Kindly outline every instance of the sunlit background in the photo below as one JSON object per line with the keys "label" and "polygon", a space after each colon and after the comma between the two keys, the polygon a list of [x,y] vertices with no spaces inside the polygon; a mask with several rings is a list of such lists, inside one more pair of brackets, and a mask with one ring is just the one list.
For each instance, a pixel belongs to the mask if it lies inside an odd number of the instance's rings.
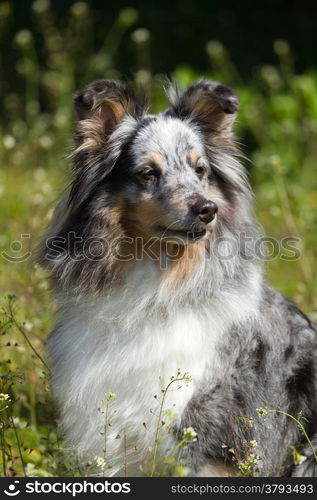
{"label": "sunlit background", "polygon": [[80,475],[78,468],[60,454],[56,426],[56,415],[49,392],[44,341],[51,327],[54,310],[45,274],[38,268],[33,259],[37,243],[49,220],[55,202],[69,180],[69,166],[66,157],[70,149],[73,124],[72,92],[94,79],[127,77],[146,89],[151,96],[153,113],[167,105],[162,88],[162,78],[166,75],[185,85],[202,76],[221,81],[238,91],[242,104],[235,130],[243,151],[251,160],[245,162],[255,193],[255,212],[265,232],[279,240],[287,236],[299,237],[301,257],[297,260],[283,260],[273,253],[266,265],[267,280],[291,298],[307,313],[317,318],[316,232],[317,228],[317,50],[316,35],[317,8],[279,0],[265,2],[261,9],[255,10],[252,2],[226,2],[225,8],[210,0],[198,2],[182,1],[160,3],[160,8],[142,0],[135,7],[122,2],[82,2],[37,0],[33,2],[0,1],[1,72],[0,93],[1,112],[0,231],[1,346],[0,385],[0,475]]}

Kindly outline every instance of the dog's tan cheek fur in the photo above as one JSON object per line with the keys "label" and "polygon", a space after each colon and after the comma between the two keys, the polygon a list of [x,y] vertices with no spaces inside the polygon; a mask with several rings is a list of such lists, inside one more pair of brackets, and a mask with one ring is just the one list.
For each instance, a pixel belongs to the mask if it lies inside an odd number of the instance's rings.
{"label": "dog's tan cheek fur", "polygon": [[151,230],[151,225],[167,225],[168,221],[164,216],[164,212],[159,204],[152,199],[142,198],[135,206],[124,209],[121,223],[124,228],[127,235],[133,238],[139,236],[146,239],[153,237]]}
{"label": "dog's tan cheek fur", "polygon": [[170,257],[165,284],[166,289],[170,292],[180,287],[183,283],[193,276],[193,275],[197,270],[205,257],[205,248],[206,242],[202,241],[196,243],[184,245],[185,246],[175,245],[173,249],[168,249],[168,255],[173,256]]}
{"label": "dog's tan cheek fur", "polygon": [[[110,244],[119,244],[120,248],[114,248],[114,256],[109,264],[118,274],[119,268],[124,271],[135,262],[136,253],[144,257],[148,256],[136,248],[136,237],[140,238],[137,243],[144,245],[154,236],[150,228],[153,223],[168,227],[169,221],[164,216],[161,206],[152,199],[144,198],[133,207],[128,208],[124,193],[117,194],[114,208],[106,210],[104,214],[104,223],[105,233],[110,235]],[[213,233],[211,231],[207,240],[185,245],[178,245],[158,240],[156,244],[151,245],[151,253],[154,257],[159,266],[161,252],[166,253],[168,257],[165,284],[166,290],[171,293],[194,275],[202,262],[206,257],[206,247],[212,244]],[[218,204],[224,207],[225,201],[216,189],[210,187],[209,194]],[[175,203],[180,201],[175,195]],[[187,203],[182,208],[188,210]],[[121,261],[118,256],[124,256]],[[127,256],[132,257],[126,261]]]}
{"label": "dog's tan cheek fur", "polygon": [[123,193],[121,200],[122,208],[120,220],[120,224],[126,237],[122,250],[125,255],[133,256],[133,261],[137,255],[147,259],[148,254],[144,249],[147,243],[153,240],[150,245],[149,255],[153,256],[153,260],[158,262],[160,258],[160,241],[155,242],[156,235],[151,230],[151,225],[160,225],[165,226],[167,223],[160,205],[153,200],[144,196],[134,207],[128,206]]}

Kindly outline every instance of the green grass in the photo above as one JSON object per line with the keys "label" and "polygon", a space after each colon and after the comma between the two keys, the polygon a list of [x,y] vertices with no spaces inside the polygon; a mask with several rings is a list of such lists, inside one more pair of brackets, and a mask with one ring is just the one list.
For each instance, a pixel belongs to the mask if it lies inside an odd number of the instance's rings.
{"label": "green grass", "polygon": [[[1,316],[0,393],[8,393],[12,401],[0,403],[0,437],[1,441],[0,475],[80,475],[79,467],[63,457],[56,431],[56,414],[49,389],[47,369],[41,358],[45,358],[45,340],[53,323],[54,308],[46,275],[36,265],[33,258],[37,244],[49,220],[54,202],[68,182],[68,163],[65,158],[70,146],[69,139],[73,128],[72,91],[96,77],[121,77],[113,63],[113,57],[123,34],[134,23],[137,13],[132,9],[122,10],[99,51],[92,51],[92,13],[86,3],[78,2],[73,5],[62,28],[55,25],[53,17],[43,1],[37,1],[34,14],[37,20],[37,34],[42,40],[41,54],[35,47],[33,33],[24,30],[16,34],[14,42],[20,58],[15,70],[20,87],[5,95],[4,106],[7,118],[1,122],[0,152],[1,156],[0,187],[0,251],[17,256],[29,250],[33,254],[26,262],[9,262],[2,253],[0,270]],[[252,160],[246,164],[255,193],[255,211],[264,232],[278,239],[291,235],[301,238],[301,258],[295,261],[275,259],[266,264],[267,278],[273,285],[293,299],[310,317],[317,318],[317,284],[314,276],[317,258],[316,238],[317,222],[317,72],[313,69],[299,76],[294,69],[291,50],[285,41],[276,41],[272,50],[276,52],[277,64],[254,69],[253,76],[246,81],[220,42],[210,42],[206,48],[211,64],[203,76],[219,80],[234,87],[241,97],[241,109],[236,128],[243,150]],[[136,65],[134,74],[135,84],[144,86],[151,96],[154,112],[166,106],[159,75],[152,75],[149,69],[147,32],[132,32]],[[201,75],[193,67],[176,67],[173,77],[185,85]],[[13,241],[23,241],[23,250],[14,253],[11,247]],[[3,2],[0,11],[1,21],[10,17],[10,8],[4,9]],[[29,238],[21,239],[21,234],[30,234]]]}

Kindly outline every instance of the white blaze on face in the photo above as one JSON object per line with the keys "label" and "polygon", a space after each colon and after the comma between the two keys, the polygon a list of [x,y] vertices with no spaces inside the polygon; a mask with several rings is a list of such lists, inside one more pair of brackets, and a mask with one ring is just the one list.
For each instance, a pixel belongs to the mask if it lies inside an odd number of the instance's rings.
{"label": "white blaze on face", "polygon": [[194,126],[188,122],[169,117],[159,116],[139,131],[133,145],[132,152],[134,159],[136,165],[146,161],[149,155],[153,153],[163,156],[162,169],[175,169],[184,171],[188,162],[188,153],[194,148],[200,156],[204,156],[205,152],[201,135],[198,130],[196,130]]}
{"label": "white blaze on face", "polygon": [[[191,122],[161,115],[152,119],[140,129],[132,143],[131,150],[134,166],[137,171],[153,162],[160,170],[160,179],[158,184],[154,184],[144,187],[143,197],[148,193],[155,199],[161,200],[164,208],[171,212],[167,215],[172,221],[185,217],[190,206],[199,198],[208,198],[208,174],[201,180],[195,171],[195,165],[199,158],[206,158],[202,135]],[[190,224],[193,222],[185,219],[182,224]],[[209,168],[207,160],[205,165]]]}

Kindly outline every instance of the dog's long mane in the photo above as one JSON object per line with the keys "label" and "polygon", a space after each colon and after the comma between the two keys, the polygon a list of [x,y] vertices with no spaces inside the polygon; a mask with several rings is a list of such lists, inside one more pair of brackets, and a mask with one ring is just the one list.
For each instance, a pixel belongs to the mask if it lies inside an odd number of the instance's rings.
{"label": "dog's long mane", "polygon": [[[57,208],[41,252],[41,262],[51,273],[55,287],[59,290],[77,295],[97,295],[104,292],[115,284],[122,285],[135,262],[120,260],[116,258],[126,244],[122,221],[126,213],[112,186],[115,181],[116,166],[121,166],[120,174],[124,175],[124,165],[130,162],[128,149],[135,136],[151,117],[146,115],[147,103],[144,99],[131,108],[128,97],[124,95],[129,112],[106,140],[100,130],[101,124],[97,117],[87,117],[78,122],[72,155],[72,180],[70,188]],[[243,254],[247,248],[242,249],[239,240],[241,233],[245,234],[247,240],[255,238],[257,233],[252,218],[250,204],[252,196],[245,170],[240,162],[241,154],[232,136],[219,134],[205,141],[205,149],[221,190],[228,202],[220,217],[213,239],[178,251],[178,257],[167,262],[161,290],[179,291],[179,299],[191,293],[195,296],[210,294],[213,288],[218,289],[224,281],[229,282],[238,275],[243,281],[250,271]],[[195,129],[205,126],[202,117],[187,113],[184,99],[177,101],[179,90],[173,85],[168,91],[172,105],[164,114],[167,118],[174,117],[182,120]],[[91,243],[102,250],[102,256],[94,259],[87,258],[84,244]],[[219,259],[220,245],[222,254],[226,252],[225,247],[229,245],[237,250],[233,258]],[[79,118],[84,118],[81,109],[83,105],[78,95],[75,99]],[[164,247],[160,247],[157,253],[164,252]]]}
{"label": "dog's long mane", "polygon": [[[42,261],[51,273],[60,305],[59,320],[48,342],[50,358],[55,369],[53,382],[61,409],[62,424],[70,443],[81,454],[98,453],[103,446],[99,431],[103,424],[103,417],[96,411],[103,404],[105,392],[112,391],[119,394],[113,421],[113,432],[127,432],[129,444],[134,450],[137,441],[138,453],[134,452],[129,459],[132,463],[138,460],[138,454],[145,454],[156,424],[150,412],[154,396],[178,369],[190,372],[195,382],[194,386],[170,393],[166,401],[167,408],[175,408],[178,424],[185,407],[209,366],[221,373],[221,365],[214,345],[225,340],[232,322],[255,321],[261,293],[261,270],[253,255],[252,244],[257,234],[251,210],[251,193],[244,168],[240,162],[240,154],[228,127],[232,120],[232,112],[237,109],[237,102],[233,94],[220,86],[202,81],[195,88],[180,95],[175,88],[170,94],[170,109],[156,116],[146,115],[146,109],[120,84],[109,82],[98,83],[74,98],[79,119],[72,156],[73,176],[71,186],[56,211],[42,253]],[[176,247],[176,258],[166,258],[172,248],[158,244],[155,248],[157,260],[146,255],[140,260],[135,255],[134,239],[127,244],[125,228],[129,215],[117,187],[123,177],[129,182],[129,167],[133,160],[130,152],[136,138],[155,120],[170,127],[187,127],[202,143],[212,170],[212,180],[207,182],[220,208],[214,230],[202,241]],[[88,258],[86,252],[88,241],[101,245],[103,252],[99,258]],[[122,454],[114,455],[110,461],[113,467],[111,474],[120,471]],[[116,257],[132,251],[133,258],[128,260]],[[121,446],[113,435],[111,451]],[[147,419],[147,433],[141,433],[143,418]],[[212,114],[213,128],[209,127],[208,112]],[[206,105],[207,96],[212,104]]]}
{"label": "dog's long mane", "polygon": [[[42,250],[42,263],[50,270],[55,286],[55,294],[60,306],[56,325],[48,340],[49,359],[52,364],[52,384],[60,409],[61,425],[66,435],[66,443],[75,451],[81,462],[93,464],[97,457],[106,457],[107,475],[119,474],[124,464],[129,466],[129,474],[140,473],[139,464],[148,459],[158,425],[161,430],[159,442],[164,454],[176,448],[175,435],[182,439],[184,429],[192,426],[197,433],[197,443],[183,450],[191,473],[198,473],[202,467],[237,463],[241,451],[251,458],[249,444],[257,442],[256,451],[262,459],[253,474],[286,475],[291,470],[290,449],[303,444],[300,430],[287,419],[271,418],[267,425],[255,414],[260,407],[285,408],[291,415],[301,412],[311,420],[311,435],[315,434],[316,409],[313,354],[316,349],[315,326],[284,297],[265,284],[256,254],[258,232],[252,213],[252,194],[231,129],[239,101],[232,90],[216,82],[200,80],[183,92],[173,87],[169,92],[170,108],[157,115],[148,115],[144,104],[125,83],[105,80],[92,83],[74,96],[78,120],[72,157],[73,171],[72,183],[56,211]],[[186,373],[192,375],[192,383],[164,392],[175,375]],[[163,393],[168,425],[158,419],[157,408]],[[107,393],[118,394],[109,413],[110,425],[106,424]],[[315,470],[310,450],[303,448],[309,474]],[[159,235],[150,251],[140,255],[153,235]],[[253,422],[255,426],[243,426],[242,417]],[[205,219],[200,205],[209,207]],[[152,158],[160,176],[154,176]],[[200,230],[191,226],[199,218]],[[152,169],[150,180],[142,175]],[[237,450],[233,458],[226,448]]]}

